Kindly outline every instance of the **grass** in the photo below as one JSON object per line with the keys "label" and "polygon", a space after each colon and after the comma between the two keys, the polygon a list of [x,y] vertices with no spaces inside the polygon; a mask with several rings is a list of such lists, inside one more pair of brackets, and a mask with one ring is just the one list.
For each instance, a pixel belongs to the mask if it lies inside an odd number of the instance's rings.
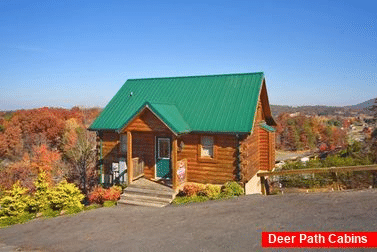
{"label": "grass", "polygon": [[108,200],[110,201],[106,201],[103,203],[103,207],[111,207],[116,206],[117,202],[118,201],[114,201]]}
{"label": "grass", "polygon": [[179,196],[174,199],[172,203],[173,204],[178,205],[190,203],[199,202],[204,202],[210,200],[208,197],[204,196],[199,196],[195,195],[193,196]]}

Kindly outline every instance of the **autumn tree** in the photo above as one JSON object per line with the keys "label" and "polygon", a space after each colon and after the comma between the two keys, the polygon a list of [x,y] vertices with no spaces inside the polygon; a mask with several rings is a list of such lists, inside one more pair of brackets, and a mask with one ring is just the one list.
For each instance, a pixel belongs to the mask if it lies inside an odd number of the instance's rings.
{"label": "autumn tree", "polygon": [[0,188],[3,190],[10,190],[15,182],[19,181],[20,185],[29,189],[33,189],[33,182],[37,175],[37,171],[31,167],[31,161],[28,154],[25,154],[21,160],[11,163],[7,168],[3,167],[0,171]]}
{"label": "autumn tree", "polygon": [[70,120],[66,122],[66,126],[64,135],[63,140],[63,149],[66,160],[70,163],[71,167],[69,179],[77,184],[85,195],[87,195],[88,189],[92,187],[97,183],[97,179],[95,167],[96,163],[96,135],[94,132],[90,132],[83,128],[79,126],[75,120]]}

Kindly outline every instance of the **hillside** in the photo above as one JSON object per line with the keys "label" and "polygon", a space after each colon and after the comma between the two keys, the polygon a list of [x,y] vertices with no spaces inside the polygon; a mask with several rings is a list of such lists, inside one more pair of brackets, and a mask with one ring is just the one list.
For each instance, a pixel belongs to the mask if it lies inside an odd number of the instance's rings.
{"label": "hillside", "polygon": [[303,114],[310,115],[334,115],[353,116],[361,113],[369,115],[373,113],[368,109],[374,104],[375,98],[355,105],[347,106],[338,106],[340,107],[332,106],[317,105],[315,106],[301,106],[293,107],[295,106],[277,105],[271,105],[271,110],[274,117],[282,113],[295,113],[299,112]]}
{"label": "hillside", "polygon": [[356,109],[363,109],[361,110],[368,108],[369,108],[375,104],[375,100],[376,98],[377,99],[376,97],[375,99],[372,99],[366,101],[358,104],[349,106],[345,106],[345,108]]}

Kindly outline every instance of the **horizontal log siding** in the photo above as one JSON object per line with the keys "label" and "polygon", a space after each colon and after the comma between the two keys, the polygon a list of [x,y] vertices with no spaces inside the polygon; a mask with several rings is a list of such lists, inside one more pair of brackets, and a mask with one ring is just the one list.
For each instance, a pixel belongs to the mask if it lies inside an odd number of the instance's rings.
{"label": "horizontal log siding", "polygon": [[140,161],[144,161],[144,174],[146,178],[154,178],[155,176],[155,167],[155,137],[154,133],[150,132],[132,132],[132,157],[134,158],[138,157]]}
{"label": "horizontal log siding", "polygon": [[187,159],[187,178],[188,182],[222,184],[235,179],[235,173],[236,161],[235,157],[236,153],[236,137],[233,135],[227,135],[223,134],[215,135],[208,134],[208,136],[214,136],[214,159],[209,161],[204,160],[200,158],[200,152],[201,134],[188,134],[181,136],[178,140],[178,147],[183,140],[184,144],[184,148],[178,152],[178,160]]}
{"label": "horizontal log siding", "polygon": [[258,106],[255,117],[254,128],[252,133],[241,139],[240,144],[240,151],[241,173],[241,181],[246,182],[250,180],[260,169],[260,145],[259,141],[260,137],[260,132],[261,128],[260,128],[259,124],[265,117],[262,108],[262,104],[260,100],[258,102]]}
{"label": "horizontal log siding", "polygon": [[258,130],[254,130],[252,134],[250,134],[242,140],[241,139],[240,146],[240,151],[241,173],[241,180],[242,182],[246,182],[250,180],[258,171],[260,166],[259,160],[258,137]]}
{"label": "horizontal log siding", "polygon": [[269,146],[271,147],[270,150],[270,164],[269,171],[271,171],[275,166],[275,132],[269,132]]}
{"label": "horizontal log siding", "polygon": [[269,170],[270,164],[270,153],[269,142],[270,144],[269,137],[269,133],[265,130],[261,128],[259,128],[259,152],[260,158],[259,156],[260,164],[260,170]]}
{"label": "horizontal log siding", "polygon": [[104,173],[108,175],[111,171],[111,167],[113,162],[118,162],[119,141],[119,134],[112,132],[104,132],[102,136],[102,141],[103,139],[102,146],[102,152],[104,168]]}
{"label": "horizontal log siding", "polygon": [[125,131],[149,132],[160,132],[171,133],[171,131],[165,125],[165,124],[160,121],[150,110],[146,109],[139,115],[139,116],[134,119],[133,120],[125,129]]}

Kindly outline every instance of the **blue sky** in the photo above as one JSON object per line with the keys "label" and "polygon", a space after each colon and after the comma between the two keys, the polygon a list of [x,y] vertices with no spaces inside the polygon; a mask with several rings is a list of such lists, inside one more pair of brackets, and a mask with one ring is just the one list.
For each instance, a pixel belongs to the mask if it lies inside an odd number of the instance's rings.
{"label": "blue sky", "polygon": [[0,0],[0,110],[31,108],[45,106],[71,107],[76,105],[104,107],[128,78],[140,78],[213,74],[255,72],[265,71],[270,103],[282,105],[352,105],[377,97],[377,3],[373,1],[222,1],[68,1],[32,1]]}

